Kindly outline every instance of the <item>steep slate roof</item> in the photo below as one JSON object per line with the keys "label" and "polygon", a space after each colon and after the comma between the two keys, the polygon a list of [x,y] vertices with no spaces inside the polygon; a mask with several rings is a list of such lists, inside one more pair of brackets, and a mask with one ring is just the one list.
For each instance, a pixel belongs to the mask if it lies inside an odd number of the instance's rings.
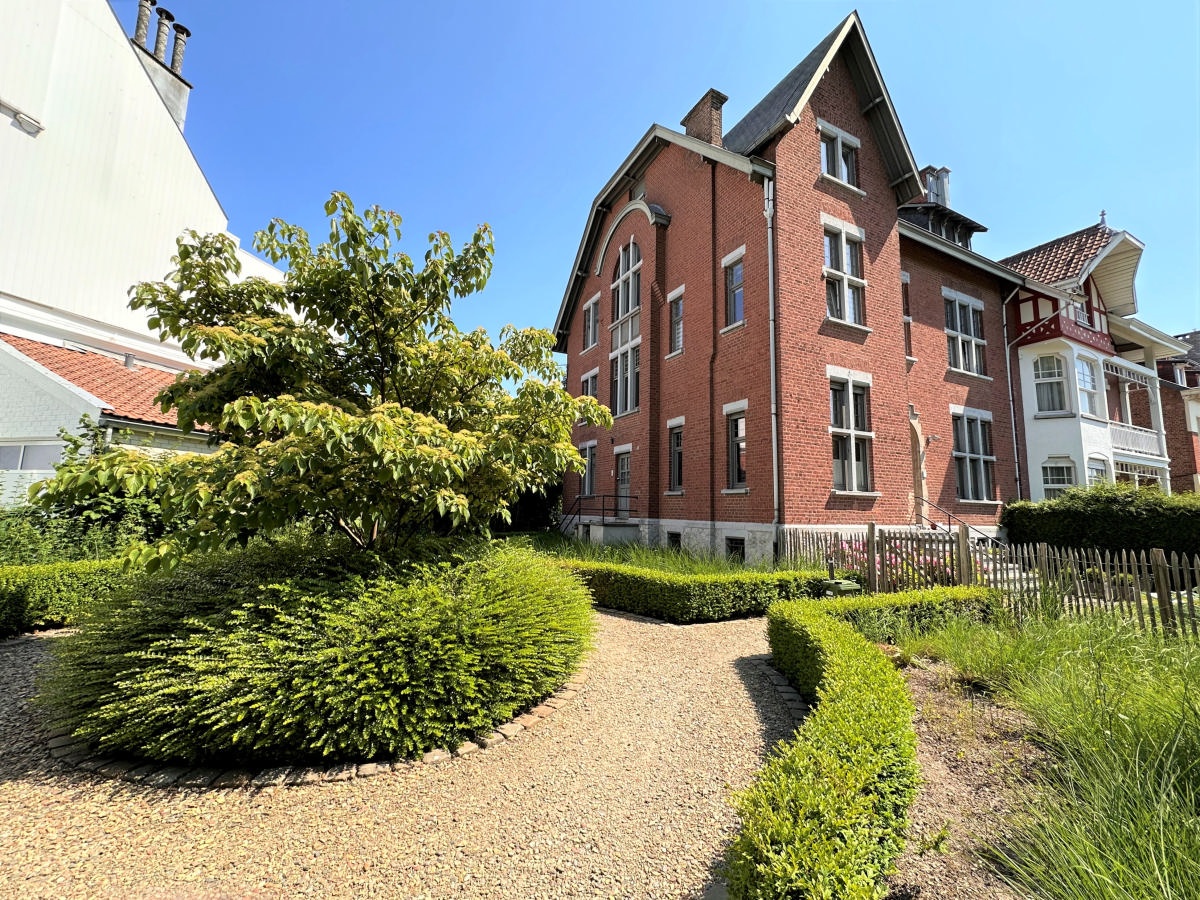
{"label": "steep slate roof", "polygon": [[1001,260],[999,262],[1027,277],[1051,285],[1078,278],[1085,268],[1107,245],[1117,232],[1103,224],[1096,224],[1055,239]]}
{"label": "steep slate roof", "polygon": [[176,379],[174,373],[148,368],[128,368],[121,362],[96,352],[66,348],[7,334],[0,334],[0,339],[28,358],[84,391],[101,399],[106,406],[104,413],[115,418],[156,425],[176,426],[176,412],[164,413],[153,398]]}
{"label": "steep slate roof", "polygon": [[797,105],[815,76],[822,73],[821,64],[849,21],[849,16],[831,32],[736,124],[730,129],[723,139],[724,146],[732,151],[744,154],[749,153],[770,136],[787,118]]}
{"label": "steep slate roof", "polygon": [[795,124],[827,69],[838,55],[842,55],[884,161],[898,205],[925,196],[917,166],[857,12],[852,12],[829,34],[723,137],[725,149],[745,155],[752,154],[777,133]]}

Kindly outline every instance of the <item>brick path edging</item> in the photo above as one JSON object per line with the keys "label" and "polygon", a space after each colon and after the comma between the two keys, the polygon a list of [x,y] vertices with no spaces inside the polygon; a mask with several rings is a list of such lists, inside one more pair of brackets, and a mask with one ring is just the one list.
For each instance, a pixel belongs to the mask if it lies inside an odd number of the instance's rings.
{"label": "brick path edging", "polygon": [[281,766],[258,770],[199,768],[118,758],[97,753],[95,747],[71,735],[69,729],[59,729],[50,734],[48,745],[52,757],[67,766],[99,775],[156,788],[206,789],[292,787],[317,783],[339,782],[405,771],[415,767],[435,765],[481,752],[512,740],[524,731],[533,729],[576,697],[588,680],[588,664],[584,663],[567,683],[542,703],[488,734],[462,744],[451,752],[444,749],[433,749],[417,760],[405,760],[339,764],[327,767]]}

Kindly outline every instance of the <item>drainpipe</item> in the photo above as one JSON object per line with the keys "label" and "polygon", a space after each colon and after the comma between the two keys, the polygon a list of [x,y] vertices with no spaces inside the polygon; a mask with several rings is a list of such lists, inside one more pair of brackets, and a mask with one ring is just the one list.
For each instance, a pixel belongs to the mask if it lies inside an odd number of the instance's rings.
{"label": "drainpipe", "polygon": [[778,542],[778,527],[781,520],[780,450],[778,412],[778,389],[776,335],[775,237],[774,232],[774,178],[765,178],[763,182],[764,200],[764,214],[767,224],[767,246],[769,325],[771,430],[773,478],[773,525],[776,530],[776,541]]}
{"label": "drainpipe", "polygon": [[[717,223],[716,190],[717,184],[716,165],[713,161],[706,159],[710,169],[710,254],[712,310],[712,345],[708,368],[709,468],[709,520],[711,552],[716,553],[716,498],[718,490],[716,475],[717,441],[715,397],[715,372],[720,328],[718,307],[724,308],[718,290],[718,266],[716,229]],[[723,428],[728,426],[722,421]]]}
{"label": "drainpipe", "polygon": [[1023,499],[1021,480],[1022,471],[1017,434],[1018,429],[1015,417],[1015,401],[1011,368],[1011,350],[1009,340],[1009,332],[1007,311],[1009,302],[1021,291],[1018,285],[1003,301],[1001,307],[1005,356],[1006,378],[1007,382],[1013,445],[1017,492],[1017,500]]}

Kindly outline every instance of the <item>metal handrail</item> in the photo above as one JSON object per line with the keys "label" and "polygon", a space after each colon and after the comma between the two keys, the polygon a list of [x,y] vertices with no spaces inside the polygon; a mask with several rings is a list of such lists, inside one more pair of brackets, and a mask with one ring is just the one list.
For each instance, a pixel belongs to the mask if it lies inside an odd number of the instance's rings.
{"label": "metal handrail", "polygon": [[[993,536],[987,534],[936,503],[925,498],[916,497],[917,504],[924,503],[944,513],[947,517],[947,530],[950,530],[952,521],[964,526],[970,531],[979,535],[979,539],[998,546],[1005,546],[1004,542]],[[918,510],[913,510],[917,516],[936,528],[941,524]]]}
{"label": "metal handrail", "polygon": [[[576,524],[585,515],[596,515],[595,502],[599,501],[599,510],[600,524],[607,524],[611,521],[621,522],[637,516],[638,513],[633,501],[639,500],[639,495],[601,494],[593,495],[577,495],[563,515],[562,523],[568,530],[570,521],[574,517]],[[586,508],[585,501],[590,501],[590,508]],[[626,509],[620,510],[623,502]]]}

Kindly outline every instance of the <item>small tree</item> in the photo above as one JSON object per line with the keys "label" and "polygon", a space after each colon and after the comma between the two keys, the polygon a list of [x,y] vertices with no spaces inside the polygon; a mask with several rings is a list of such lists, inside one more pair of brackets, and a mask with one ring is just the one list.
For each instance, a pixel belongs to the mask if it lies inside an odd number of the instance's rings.
{"label": "small tree", "polygon": [[158,543],[134,550],[130,559],[151,569],[172,565],[186,552],[221,548],[306,518],[340,530],[361,550],[397,548],[417,534],[486,527],[493,515],[507,518],[508,505],[521,491],[541,489],[582,463],[570,437],[576,420],[608,425],[610,414],[592,398],[572,398],[562,387],[548,331],[505,327],[496,347],[482,330],[462,333],[450,318],[451,300],[483,289],[492,267],[493,244],[486,225],[456,254],[446,233],[432,234],[422,270],[392,245],[400,238],[400,216],[374,206],[359,216],[347,196],[336,192],[324,207],[331,223],[329,240],[314,249],[304,229],[276,220],[255,236],[255,247],[288,270],[281,285],[258,278],[233,281],[240,268],[229,236],[187,234],[178,241],[177,268],[163,281],[136,285],[131,306],[151,310],[150,325],[194,357],[220,363],[210,371],[183,374],[158,397],[165,409],[175,408],[181,429],[206,428],[220,445],[212,455],[190,453],[156,459],[128,448],[112,448],[65,465],[31,494],[46,506],[114,490],[157,497],[169,531]]}

